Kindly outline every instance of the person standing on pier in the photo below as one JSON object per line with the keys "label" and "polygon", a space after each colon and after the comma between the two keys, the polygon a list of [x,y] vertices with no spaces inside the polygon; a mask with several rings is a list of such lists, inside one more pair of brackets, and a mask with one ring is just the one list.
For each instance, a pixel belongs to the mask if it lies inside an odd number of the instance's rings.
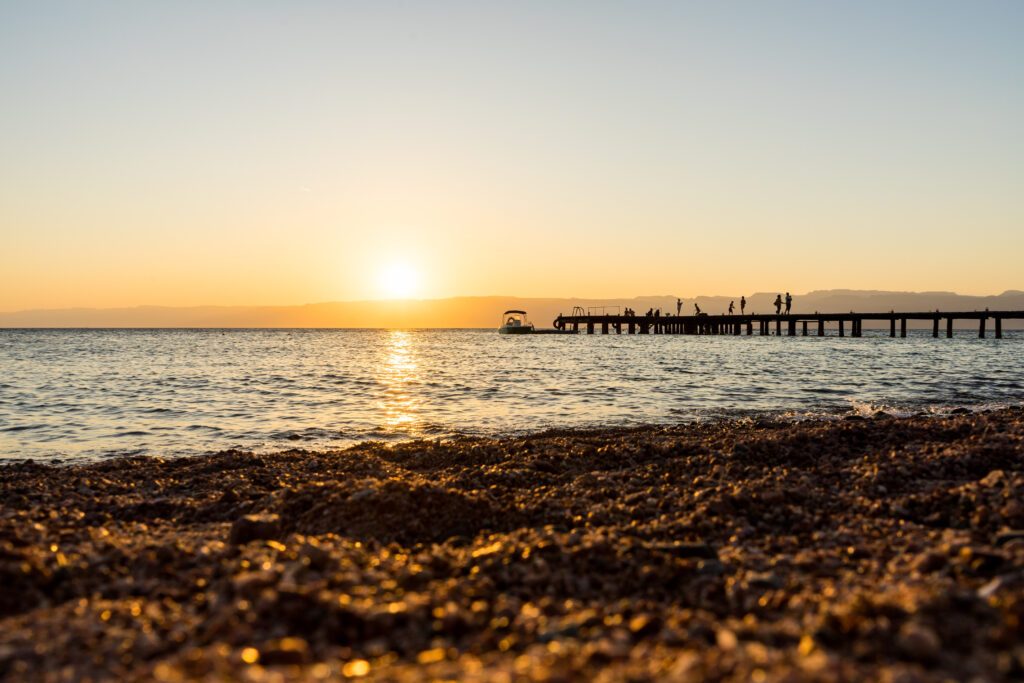
{"label": "person standing on pier", "polygon": [[734,313],[734,301],[731,301],[729,305],[728,310],[729,315],[733,315]]}
{"label": "person standing on pier", "polygon": [[792,301],[792,297],[788,291],[786,294],[785,301],[786,315],[789,315],[791,311]]}
{"label": "person standing on pier", "polygon": [[741,315],[743,315],[745,311],[745,307],[746,303],[745,296],[741,296],[740,305],[741,311]]}
{"label": "person standing on pier", "polygon": [[694,305],[695,311],[695,315],[699,315],[701,314],[701,310],[698,304],[695,303]]}
{"label": "person standing on pier", "polygon": [[776,313],[777,315],[781,314],[781,308],[783,303],[782,299],[781,294],[778,294],[774,302],[773,302],[776,308]]}
{"label": "person standing on pier", "polygon": [[681,309],[683,305],[683,302],[681,298],[677,298],[677,316],[681,315]]}

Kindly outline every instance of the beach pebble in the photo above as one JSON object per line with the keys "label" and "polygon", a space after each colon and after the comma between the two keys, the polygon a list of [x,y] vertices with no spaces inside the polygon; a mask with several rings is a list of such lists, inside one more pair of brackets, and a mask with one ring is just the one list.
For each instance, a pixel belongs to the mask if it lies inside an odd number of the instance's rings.
{"label": "beach pebble", "polygon": [[931,551],[920,554],[912,561],[912,566],[915,571],[925,574],[937,571],[947,565],[947,560],[946,555],[940,552]]}
{"label": "beach pebble", "polygon": [[1006,545],[1011,543],[1024,542],[1024,530],[1008,530],[997,533],[994,539],[994,544],[998,546]]}
{"label": "beach pebble", "polygon": [[230,529],[229,541],[233,544],[240,545],[259,540],[274,540],[280,537],[280,517],[276,514],[249,514],[235,520]]}
{"label": "beach pebble", "polygon": [[250,600],[255,600],[263,590],[277,585],[280,577],[276,572],[268,570],[262,571],[252,571],[236,575],[232,580],[235,594],[240,597]]}
{"label": "beach pebble", "polygon": [[309,648],[307,643],[303,638],[287,637],[272,641],[260,650],[260,662],[265,665],[299,665],[305,663],[309,657]]}
{"label": "beach pebble", "polygon": [[729,629],[719,629],[716,633],[716,644],[723,650],[730,651],[735,650],[738,644],[738,640],[735,632]]}
{"label": "beach pebble", "polygon": [[652,544],[650,547],[659,551],[669,553],[680,558],[702,558],[717,559],[717,553],[712,547],[705,543],[701,542],[687,542],[675,541],[677,542]]}
{"label": "beach pebble", "polygon": [[990,472],[978,482],[983,486],[988,487],[993,487],[1001,484],[1005,480],[1006,476],[1005,472],[999,468]]}
{"label": "beach pebble", "polygon": [[719,576],[725,573],[725,567],[723,563],[717,559],[702,559],[697,564],[697,573],[712,576]]}
{"label": "beach pebble", "polygon": [[978,597],[984,600],[987,600],[996,594],[999,590],[1003,588],[1006,583],[1003,577],[996,577],[977,590]]}
{"label": "beach pebble", "polygon": [[553,433],[525,437],[363,445],[339,452],[262,454],[227,452],[211,457],[109,460],[99,465],[6,465],[0,483],[0,677],[13,680],[397,680],[695,680],[748,681],[855,680],[1019,680],[1024,670],[1020,637],[1024,514],[1024,421],[1018,413],[999,411],[969,419],[934,417],[842,422],[724,422],[637,430]]}
{"label": "beach pebble", "polygon": [[941,649],[941,642],[934,630],[923,624],[908,620],[900,629],[897,636],[897,645],[901,652],[913,660],[927,663],[935,661],[938,657]]}
{"label": "beach pebble", "polygon": [[747,575],[746,581],[747,585],[760,588],[780,588],[783,584],[781,580],[776,574],[769,572],[753,572]]}

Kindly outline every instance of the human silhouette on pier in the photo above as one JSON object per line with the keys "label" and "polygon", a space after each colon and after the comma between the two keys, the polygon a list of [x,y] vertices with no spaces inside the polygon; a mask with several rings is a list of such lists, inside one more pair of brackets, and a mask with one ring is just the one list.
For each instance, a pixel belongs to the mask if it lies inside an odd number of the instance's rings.
{"label": "human silhouette on pier", "polygon": [[698,304],[696,302],[694,305],[695,311],[695,315],[701,315],[701,310]]}
{"label": "human silhouette on pier", "polygon": [[681,315],[681,309],[683,305],[683,302],[681,298],[677,298],[677,316]]}
{"label": "human silhouette on pier", "polygon": [[743,315],[745,311],[746,301],[745,296],[741,296],[740,305],[741,311],[741,315]]}
{"label": "human silhouette on pier", "polygon": [[729,305],[728,310],[729,315],[733,315],[734,311],[734,303],[732,300]]}
{"label": "human silhouette on pier", "polygon": [[776,313],[777,315],[781,314],[781,308],[783,304],[781,294],[778,294],[774,302],[773,302],[776,308]]}
{"label": "human silhouette on pier", "polygon": [[792,297],[788,291],[785,298],[785,304],[786,314],[789,315],[791,311],[792,301]]}

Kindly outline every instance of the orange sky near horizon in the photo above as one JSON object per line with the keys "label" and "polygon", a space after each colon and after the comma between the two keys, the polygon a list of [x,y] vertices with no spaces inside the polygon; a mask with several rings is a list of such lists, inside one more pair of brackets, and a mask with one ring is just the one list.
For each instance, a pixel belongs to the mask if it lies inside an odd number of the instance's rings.
{"label": "orange sky near horizon", "polygon": [[1024,287],[1020,263],[1024,250],[1024,50],[1016,29],[1024,24],[1024,4],[993,1],[969,6],[912,1],[834,6],[797,2],[772,8],[754,2],[726,6],[482,4],[340,6],[334,3],[196,6],[61,3],[0,6],[0,310],[151,305],[277,305],[400,297],[433,298],[469,295],[608,298],[667,294],[685,296],[841,288],[994,294]]}

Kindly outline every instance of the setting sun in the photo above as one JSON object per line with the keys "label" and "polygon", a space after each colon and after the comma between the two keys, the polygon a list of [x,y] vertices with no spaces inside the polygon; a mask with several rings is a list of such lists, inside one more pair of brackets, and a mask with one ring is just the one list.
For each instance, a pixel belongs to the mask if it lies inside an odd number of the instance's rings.
{"label": "setting sun", "polygon": [[407,263],[397,262],[386,265],[380,272],[378,278],[378,289],[383,297],[400,299],[413,297],[418,293],[419,285],[419,272]]}

